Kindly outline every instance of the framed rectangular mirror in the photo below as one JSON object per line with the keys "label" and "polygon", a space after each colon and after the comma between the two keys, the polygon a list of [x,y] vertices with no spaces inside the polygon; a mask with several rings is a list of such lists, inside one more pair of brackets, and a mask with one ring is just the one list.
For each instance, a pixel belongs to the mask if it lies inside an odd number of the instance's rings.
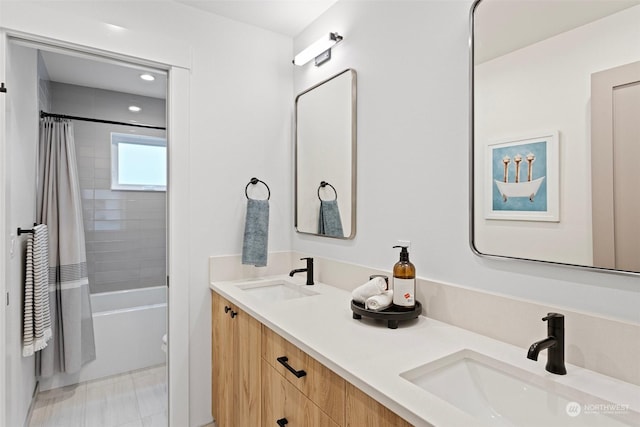
{"label": "framed rectangular mirror", "polygon": [[636,275],[640,272],[640,180],[637,167],[640,151],[640,0],[605,1],[478,0],[471,9],[471,81],[472,85],[471,148],[471,244],[474,251],[481,255],[541,261]]}
{"label": "framed rectangular mirror", "polygon": [[295,226],[297,231],[301,233],[341,239],[351,239],[355,237],[356,227],[356,70],[348,69],[300,93],[295,101]]}

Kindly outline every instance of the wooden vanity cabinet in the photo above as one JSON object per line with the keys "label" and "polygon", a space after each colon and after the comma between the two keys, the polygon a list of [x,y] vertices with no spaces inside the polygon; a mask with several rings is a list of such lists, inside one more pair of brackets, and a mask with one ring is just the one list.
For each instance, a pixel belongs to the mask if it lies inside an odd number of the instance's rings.
{"label": "wooden vanity cabinet", "polygon": [[346,388],[346,420],[345,427],[412,427],[412,425],[402,418],[348,382]]}
{"label": "wooden vanity cabinet", "polygon": [[273,427],[277,426],[298,427],[411,427],[409,423],[376,401],[291,343],[238,308],[216,292],[212,292],[212,414],[218,427]]}
{"label": "wooden vanity cabinet", "polygon": [[212,292],[212,414],[218,427],[259,426],[261,417],[261,323],[229,302],[217,293]]}

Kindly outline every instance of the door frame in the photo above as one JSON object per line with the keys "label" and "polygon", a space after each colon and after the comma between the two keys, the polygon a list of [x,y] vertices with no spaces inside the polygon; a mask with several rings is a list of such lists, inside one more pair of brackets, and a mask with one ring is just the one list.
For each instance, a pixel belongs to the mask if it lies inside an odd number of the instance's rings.
{"label": "door frame", "polygon": [[613,193],[614,185],[614,173],[613,168],[614,162],[613,107],[613,90],[617,87],[625,85],[633,81],[637,81],[637,77],[640,73],[640,61],[638,61],[594,73],[591,76],[591,171],[593,261],[595,266],[612,269],[616,269],[615,252],[614,203]]}
{"label": "door frame", "polygon": [[[109,44],[106,39],[103,47],[93,36],[91,44],[81,45],[35,32],[28,32],[0,27],[0,81],[6,82],[6,61],[7,45],[11,37],[29,42],[114,60],[167,70],[167,161],[168,165],[167,200],[167,248],[168,300],[168,416],[169,426],[189,426],[189,286],[190,282],[189,265],[190,256],[188,219],[189,189],[189,105],[190,71],[183,55],[175,56],[175,61],[167,60],[167,51],[159,58],[152,55],[132,56],[126,52],[126,47],[114,49],[105,49]],[[8,238],[12,232],[7,227],[5,214],[7,192],[6,161],[6,95],[0,95],[0,243],[0,269],[3,273],[0,279],[0,317],[3,321],[0,331],[0,414],[6,414],[6,336],[5,332],[6,306],[6,274]],[[136,40],[138,47],[145,44],[144,37]],[[7,421],[0,419],[0,426]]]}
{"label": "door frame", "polygon": [[[7,289],[6,284],[8,280],[7,263],[7,246],[11,243],[8,239],[9,235],[7,228],[6,207],[7,187],[6,170],[7,172],[6,161],[7,157],[6,142],[6,94],[0,93],[0,243],[0,318],[2,322],[0,326],[0,414],[3,414],[0,420],[0,425],[6,425],[6,337],[6,307]],[[6,82],[6,34],[0,30],[0,82]]]}

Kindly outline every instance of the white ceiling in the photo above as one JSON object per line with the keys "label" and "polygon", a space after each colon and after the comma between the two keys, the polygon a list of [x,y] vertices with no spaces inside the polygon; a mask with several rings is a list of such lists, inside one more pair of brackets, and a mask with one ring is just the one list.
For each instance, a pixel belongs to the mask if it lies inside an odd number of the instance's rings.
{"label": "white ceiling", "polygon": [[[640,4],[640,0],[592,0],[570,1],[546,0],[484,0],[475,12],[475,61],[480,63],[587,23],[629,7]],[[54,52],[40,51],[51,80],[60,82],[159,98],[166,98],[166,74],[161,71],[129,66],[116,62]],[[338,0],[174,0],[180,3],[289,36],[293,38]],[[140,79],[139,75],[146,71],[156,75],[156,81],[147,82]]]}
{"label": "white ceiling", "polygon": [[[157,98],[166,98],[166,89],[167,81],[165,72],[140,67],[130,66],[113,61],[102,60],[65,53],[46,51],[40,51],[50,81],[52,81],[89,87],[109,90]],[[152,74],[156,79],[151,82],[142,80],[139,76],[144,73]]]}
{"label": "white ceiling", "polygon": [[639,0],[498,0],[484,0],[478,6],[474,14],[474,62],[478,64],[567,31],[589,23],[627,8],[640,4]]}
{"label": "white ceiling", "polygon": [[[63,52],[40,51],[50,80],[58,82],[159,98],[166,98],[166,73],[129,66],[115,62]],[[206,12],[212,13],[292,37],[298,34],[338,0],[202,0],[198,1],[182,0],[175,1]],[[138,76],[144,72],[148,72],[157,78],[152,82],[143,81]]]}
{"label": "white ceiling", "polygon": [[202,10],[279,33],[291,37],[297,36],[300,32],[329,8],[339,0],[194,0],[174,0],[180,3]]}

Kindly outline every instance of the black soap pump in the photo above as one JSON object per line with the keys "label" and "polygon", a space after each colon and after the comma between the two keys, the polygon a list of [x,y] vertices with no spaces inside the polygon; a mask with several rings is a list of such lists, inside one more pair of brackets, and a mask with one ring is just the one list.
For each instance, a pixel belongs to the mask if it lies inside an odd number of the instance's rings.
{"label": "black soap pump", "polygon": [[416,278],[415,266],[409,260],[408,246],[394,246],[394,248],[401,248],[400,257],[399,261],[394,265],[393,272],[393,305],[396,310],[403,311],[413,310],[415,307],[415,276]]}

